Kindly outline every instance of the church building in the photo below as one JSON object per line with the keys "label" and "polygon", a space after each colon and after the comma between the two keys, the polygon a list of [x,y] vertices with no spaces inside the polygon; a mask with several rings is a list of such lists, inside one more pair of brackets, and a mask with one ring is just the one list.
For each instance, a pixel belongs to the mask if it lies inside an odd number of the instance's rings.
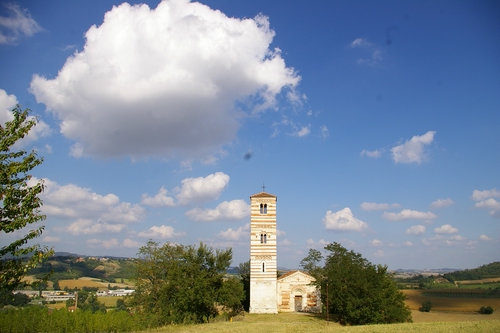
{"label": "church building", "polygon": [[277,278],[277,239],[276,210],[277,196],[265,192],[261,192],[250,197],[251,212],[250,225],[250,313],[270,313],[302,311],[307,312],[321,312],[320,295],[315,286],[310,284],[315,280],[309,274],[299,271],[291,271]]}

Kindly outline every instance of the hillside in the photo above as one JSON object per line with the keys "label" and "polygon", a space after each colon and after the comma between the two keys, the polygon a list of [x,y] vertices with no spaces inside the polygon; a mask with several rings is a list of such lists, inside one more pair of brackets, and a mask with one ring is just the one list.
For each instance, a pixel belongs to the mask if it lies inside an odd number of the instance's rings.
{"label": "hillside", "polygon": [[96,278],[110,282],[114,282],[118,279],[130,279],[134,270],[135,264],[134,260],[128,259],[116,259],[89,257],[84,258],[72,255],[65,256],[56,256],[52,257],[47,261],[35,268],[30,270],[28,274],[40,278],[45,274],[52,271],[49,280],[55,283],[60,280],[75,279],[86,277]]}
{"label": "hillside", "polygon": [[470,280],[478,280],[490,278],[500,277],[500,262],[494,262],[489,264],[483,265],[477,268],[471,269],[467,269],[444,274],[443,276],[451,282],[457,281]]}

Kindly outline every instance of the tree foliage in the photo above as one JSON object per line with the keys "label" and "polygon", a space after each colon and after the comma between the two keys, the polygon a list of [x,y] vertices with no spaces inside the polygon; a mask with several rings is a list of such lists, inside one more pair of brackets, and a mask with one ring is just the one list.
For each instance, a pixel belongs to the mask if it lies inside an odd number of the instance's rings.
{"label": "tree foliage", "polygon": [[[326,307],[327,301],[327,287],[328,289],[328,307],[326,311],[337,316],[338,321],[343,324],[355,325],[384,323],[411,322],[411,311],[404,304],[405,295],[399,291],[395,282],[391,279],[386,266],[372,264],[358,253],[348,250],[339,244],[334,242],[325,246],[326,254],[325,258],[320,251],[312,249],[307,257],[302,260],[301,265],[308,273],[315,277],[317,286],[322,290],[322,302]],[[324,266],[319,265],[324,259]]]}
{"label": "tree foliage", "polygon": [[228,295],[228,288],[224,288],[224,279],[225,273],[232,260],[232,249],[215,250],[201,243],[198,247],[167,243],[162,246],[157,242],[149,241],[146,246],[139,248],[135,277],[136,290],[133,297],[133,302],[138,312],[155,314],[159,325],[174,323],[193,322],[204,322],[217,315],[217,304],[229,307],[233,306],[235,297],[240,301],[244,296],[241,284],[235,285],[232,280],[227,280],[232,288],[240,288],[240,295]]}
{"label": "tree foliage", "polygon": [[423,302],[421,307],[418,309],[422,312],[430,312],[432,308],[432,302],[429,300],[427,300]]}
{"label": "tree foliage", "polygon": [[500,276],[500,262],[494,262],[472,269],[467,269],[444,274],[443,277],[447,279],[451,282],[466,280],[478,280],[488,278],[496,277]]}
{"label": "tree foliage", "polygon": [[240,280],[243,286],[245,297],[241,302],[242,305],[245,311],[249,312],[250,300],[250,260],[249,260],[242,263],[241,262],[237,268],[237,270],[239,275],[241,280]]}
{"label": "tree foliage", "polygon": [[[44,187],[42,180],[28,186],[28,182],[31,178],[30,171],[43,162],[43,158],[37,156],[35,150],[28,153],[24,150],[15,150],[13,146],[21,139],[25,137],[32,127],[36,125],[36,119],[29,116],[29,109],[22,111],[18,105],[13,111],[14,119],[0,126],[0,233],[11,233],[43,220],[45,216],[40,213],[41,201],[38,196],[43,191]],[[0,248],[0,289],[7,289],[12,290],[23,284],[22,280],[28,270],[49,257],[54,252],[45,247],[41,248],[38,244],[26,246],[29,241],[41,235],[44,227],[40,226],[27,231],[25,235]]]}

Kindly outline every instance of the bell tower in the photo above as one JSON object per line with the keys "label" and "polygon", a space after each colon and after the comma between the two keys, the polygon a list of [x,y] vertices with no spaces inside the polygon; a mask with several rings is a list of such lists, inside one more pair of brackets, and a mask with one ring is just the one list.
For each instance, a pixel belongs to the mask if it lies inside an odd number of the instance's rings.
{"label": "bell tower", "polygon": [[278,313],[277,304],[277,245],[276,208],[277,196],[263,192],[250,196],[251,211],[250,226],[250,304],[249,313]]}

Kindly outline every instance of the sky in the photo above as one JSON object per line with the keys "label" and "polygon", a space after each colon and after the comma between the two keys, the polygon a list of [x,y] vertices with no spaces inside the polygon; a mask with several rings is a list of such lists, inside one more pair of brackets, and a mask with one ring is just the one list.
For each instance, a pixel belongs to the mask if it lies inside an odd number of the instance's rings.
{"label": "sky", "polygon": [[[233,248],[233,266],[249,259],[249,197],[264,190],[277,196],[278,267],[295,269],[311,248],[322,250],[329,242],[338,242],[376,264],[388,265],[389,269],[474,268],[500,259],[500,4],[496,1],[293,1],[171,0],[121,3],[113,0],[85,1],[46,1],[0,2],[0,124],[10,120],[16,103],[29,110],[40,122],[14,149],[36,150],[45,162],[33,170],[31,183],[44,180],[42,213],[46,215],[44,234],[35,240],[56,250],[88,255],[133,257],[148,240],[194,245],[202,242],[215,248]],[[4,246],[27,231],[0,234],[0,241]]]}

